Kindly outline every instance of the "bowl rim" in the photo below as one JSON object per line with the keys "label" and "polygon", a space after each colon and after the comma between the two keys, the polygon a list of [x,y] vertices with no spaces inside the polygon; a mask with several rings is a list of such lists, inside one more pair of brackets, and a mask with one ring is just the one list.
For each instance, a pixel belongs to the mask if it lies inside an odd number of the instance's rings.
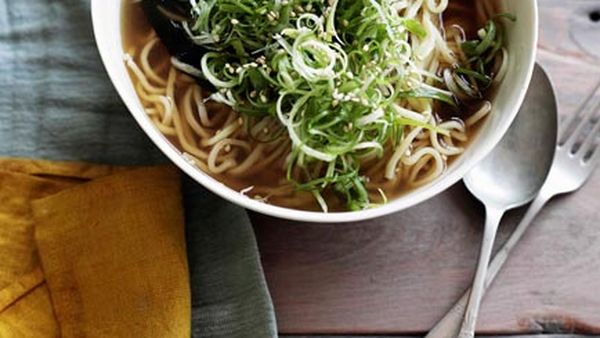
{"label": "bowl rim", "polygon": [[[383,216],[409,208],[437,195],[444,191],[462,179],[468,171],[484,158],[496,146],[508,129],[522,104],[532,76],[537,53],[537,46],[539,30],[538,19],[539,12],[538,0],[530,0],[533,12],[532,35],[533,46],[529,60],[524,68],[526,72],[524,85],[514,87],[519,93],[515,102],[502,113],[511,115],[504,124],[484,139],[479,139],[480,142],[486,141],[474,155],[451,172],[444,173],[434,181],[376,208],[357,211],[335,212],[328,213],[312,211],[306,211],[278,206],[260,202],[243,195],[207,174],[188,161],[176,147],[158,130],[140,107],[138,95],[127,95],[128,88],[125,82],[121,80],[122,72],[112,65],[116,56],[112,54],[109,45],[112,41],[102,32],[106,31],[105,22],[100,15],[109,7],[106,0],[91,0],[91,8],[92,24],[96,43],[103,65],[120,97],[138,124],[155,145],[178,167],[189,176],[204,187],[224,199],[250,210],[274,217],[296,221],[326,223],[341,223],[361,221]],[[110,0],[118,6],[118,14],[117,41],[121,42],[121,29],[122,22],[121,7],[124,0]],[[118,59],[123,59],[121,54]]]}

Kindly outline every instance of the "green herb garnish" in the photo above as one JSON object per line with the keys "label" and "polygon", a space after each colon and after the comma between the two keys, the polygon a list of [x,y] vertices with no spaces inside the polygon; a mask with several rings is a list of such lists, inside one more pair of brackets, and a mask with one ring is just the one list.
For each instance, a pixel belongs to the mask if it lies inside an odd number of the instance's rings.
{"label": "green herb garnish", "polygon": [[[370,154],[382,157],[384,146],[389,142],[396,142],[402,134],[403,126],[416,126],[436,130],[432,124],[400,117],[393,107],[400,100],[416,99],[437,101],[457,105],[453,93],[425,83],[416,66],[411,46],[411,39],[427,37],[427,31],[418,20],[401,18],[392,0],[192,0],[192,21],[185,28],[196,43],[211,51],[203,56],[201,63],[202,74],[217,90],[209,98],[230,106],[238,112],[254,116],[270,115],[278,118],[292,142],[293,149],[288,161],[287,178],[300,190],[311,191],[324,210],[328,208],[321,194],[326,190],[334,191],[346,201],[349,210],[358,210],[373,206],[369,199],[364,178],[360,173],[360,159]],[[501,32],[496,33],[496,24],[491,20],[483,31],[479,40],[465,42],[461,47],[471,60],[456,71],[457,76],[465,77],[488,84],[487,57],[501,46]]]}

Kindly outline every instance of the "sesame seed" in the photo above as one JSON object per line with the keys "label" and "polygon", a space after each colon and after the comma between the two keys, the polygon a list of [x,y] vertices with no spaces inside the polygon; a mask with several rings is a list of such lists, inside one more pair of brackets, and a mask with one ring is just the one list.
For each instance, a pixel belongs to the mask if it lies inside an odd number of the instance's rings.
{"label": "sesame seed", "polygon": [[483,39],[486,35],[486,30],[482,28],[479,30],[478,30],[477,34],[480,39]]}

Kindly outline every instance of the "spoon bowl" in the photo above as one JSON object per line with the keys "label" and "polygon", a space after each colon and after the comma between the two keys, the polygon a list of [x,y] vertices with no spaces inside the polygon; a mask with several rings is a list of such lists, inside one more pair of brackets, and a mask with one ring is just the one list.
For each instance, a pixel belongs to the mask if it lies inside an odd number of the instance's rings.
{"label": "spoon bowl", "polygon": [[556,138],[558,126],[557,115],[557,105],[552,86],[547,75],[540,66],[536,64],[528,92],[519,113],[507,133],[492,152],[465,176],[464,182],[471,193],[483,202],[493,204],[497,207],[510,209],[524,205],[533,199],[543,184],[550,169],[555,151]]}

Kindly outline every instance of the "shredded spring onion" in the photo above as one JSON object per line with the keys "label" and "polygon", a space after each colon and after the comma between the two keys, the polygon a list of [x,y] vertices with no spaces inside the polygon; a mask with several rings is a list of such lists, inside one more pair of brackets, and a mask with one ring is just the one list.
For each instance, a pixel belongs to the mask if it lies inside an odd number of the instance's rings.
{"label": "shredded spring onion", "polygon": [[[230,106],[238,112],[254,116],[270,115],[278,118],[292,142],[293,149],[287,163],[287,177],[298,189],[312,192],[323,209],[328,210],[322,194],[327,188],[342,196],[351,211],[373,206],[368,196],[365,179],[360,173],[360,158],[372,153],[383,156],[384,145],[398,139],[406,125],[417,126],[444,134],[444,132],[397,105],[397,101],[418,98],[438,101],[456,107],[460,100],[478,96],[492,81],[491,66],[503,45],[503,33],[492,19],[480,32],[478,40],[464,42],[461,47],[470,60],[446,74],[424,74],[415,65],[415,54],[411,48],[411,39],[426,37],[428,33],[418,20],[399,17],[397,13],[402,1],[391,0],[190,0],[192,20],[184,26],[193,41],[211,51],[202,56],[201,73],[217,90],[210,98]],[[319,165],[326,169],[313,170]]]}

